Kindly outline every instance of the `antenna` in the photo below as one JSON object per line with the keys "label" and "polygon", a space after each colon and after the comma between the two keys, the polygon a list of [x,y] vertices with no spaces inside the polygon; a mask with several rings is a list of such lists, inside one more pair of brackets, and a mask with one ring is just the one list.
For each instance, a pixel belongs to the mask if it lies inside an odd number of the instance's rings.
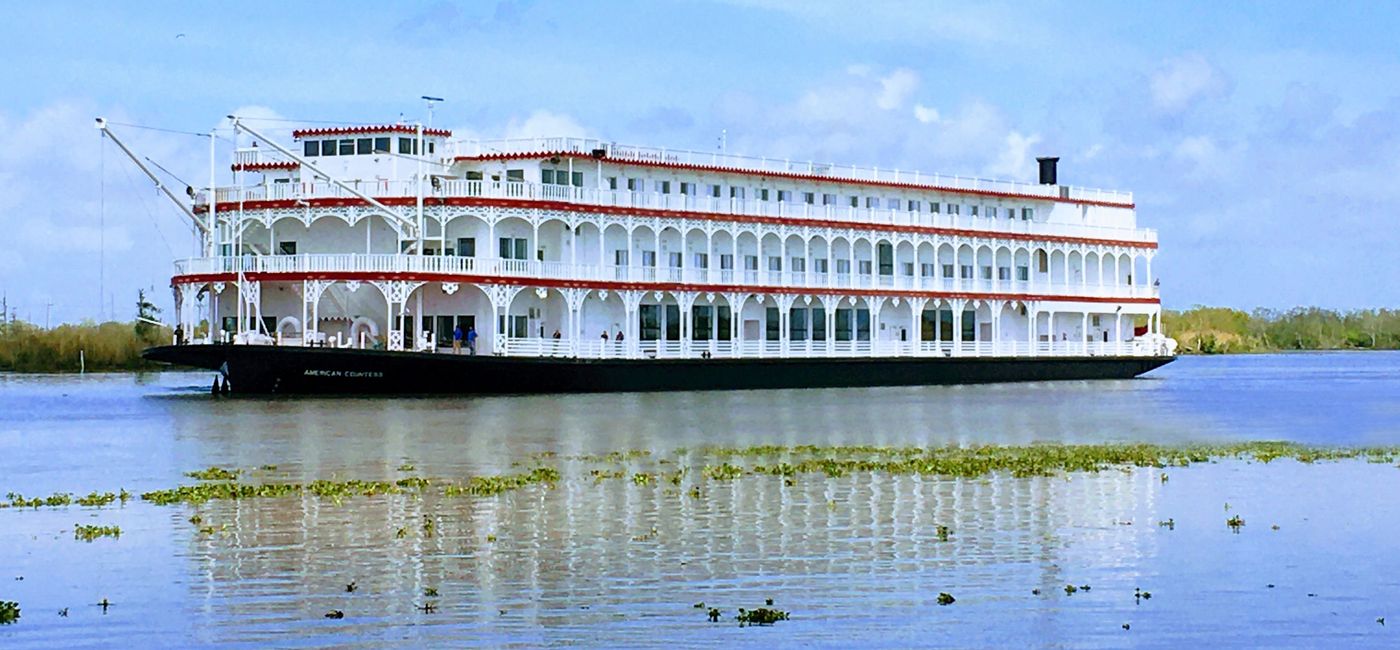
{"label": "antenna", "polygon": [[428,111],[428,120],[427,124],[428,128],[432,128],[433,118],[433,111],[435,103],[445,102],[443,98],[428,96],[420,96],[426,102]]}

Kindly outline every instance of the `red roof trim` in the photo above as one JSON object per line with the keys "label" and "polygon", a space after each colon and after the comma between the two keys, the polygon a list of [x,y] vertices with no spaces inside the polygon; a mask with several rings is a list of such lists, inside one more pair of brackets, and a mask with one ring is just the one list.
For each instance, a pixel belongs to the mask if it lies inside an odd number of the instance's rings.
{"label": "red roof trim", "polygon": [[[398,280],[437,282],[463,282],[483,284],[507,284],[561,288],[583,288],[614,291],[621,290],[765,293],[774,294],[910,297],[981,300],[1003,300],[1023,302],[1047,300],[1074,302],[1144,304],[1160,304],[1160,298],[1080,296],[1065,296],[1042,294],[988,293],[875,289],[810,288],[743,285],[625,282],[611,281],[569,280],[461,274],[406,272],[252,272],[242,274],[245,280],[264,281],[339,280],[349,281]],[[172,277],[172,285],[217,282],[235,282],[238,278],[234,272],[177,276]]]}
{"label": "red roof trim", "polygon": [[[1136,241],[981,230],[842,221],[795,217],[778,217],[713,213],[708,212],[611,207],[543,200],[464,197],[425,197],[425,205],[515,208],[534,208],[597,214],[622,215],[780,225],[833,228],[1004,239],[1032,242],[1047,242],[1119,246],[1144,249],[1158,249],[1158,243]],[[242,205],[243,210],[275,209],[299,207],[294,199],[246,201]],[[350,198],[305,199],[311,207],[351,207],[364,204],[361,200]],[[384,205],[405,207],[415,205],[414,197],[387,197],[379,199]],[[239,202],[221,202],[216,209],[221,212],[240,209]],[[195,209],[198,214],[207,211],[207,205]]]}
{"label": "red roof trim", "polygon": [[610,156],[599,158],[575,152],[546,152],[489,154],[474,156],[456,156],[454,162],[486,161],[562,157],[589,160],[596,160],[621,165],[747,175],[836,184],[941,192],[991,198],[1006,198],[1119,208],[1135,208],[1135,203],[1129,203],[1043,196],[1027,194],[893,182],[842,178],[789,172],[747,170],[729,167],[656,161],[640,161],[614,158]]}
{"label": "red roof trim", "polygon": [[[417,135],[417,125],[393,124],[391,125],[368,125],[348,127],[297,129],[292,132],[292,138],[297,139],[312,137],[342,135],[352,135],[382,133],[393,133],[412,134]],[[451,130],[424,128],[423,132],[425,136],[451,137]]]}

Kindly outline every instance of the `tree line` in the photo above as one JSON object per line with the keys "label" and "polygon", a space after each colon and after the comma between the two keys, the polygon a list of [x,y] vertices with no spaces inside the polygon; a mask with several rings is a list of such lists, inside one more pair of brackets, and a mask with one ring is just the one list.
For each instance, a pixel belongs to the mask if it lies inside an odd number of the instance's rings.
{"label": "tree line", "polygon": [[1162,320],[1166,335],[1178,340],[1180,352],[1202,354],[1239,353],[1296,350],[1339,350],[1400,349],[1400,309],[1364,309],[1340,311],[1311,307],[1300,307],[1288,310],[1258,309],[1248,312],[1230,308],[1197,306],[1183,311],[1164,310]]}
{"label": "tree line", "polygon": [[126,323],[116,322],[67,324],[48,329],[24,321],[7,319],[0,323],[0,371],[31,372],[126,371],[157,369],[162,366],[140,358],[144,348],[170,343],[172,331],[155,323],[160,310],[147,299],[145,291],[138,294],[136,320]]}

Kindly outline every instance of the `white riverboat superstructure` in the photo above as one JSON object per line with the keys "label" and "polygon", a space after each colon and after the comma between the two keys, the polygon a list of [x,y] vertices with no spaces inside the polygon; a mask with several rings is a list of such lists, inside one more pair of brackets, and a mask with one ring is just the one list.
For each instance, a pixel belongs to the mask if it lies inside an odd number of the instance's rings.
{"label": "white riverboat superstructure", "polygon": [[278,142],[234,119],[254,144],[234,152],[235,184],[197,193],[192,217],[205,231],[202,256],[177,261],[173,280],[181,331],[201,334],[193,342],[452,352],[454,330],[476,332],[478,355],[628,359],[705,358],[1170,356],[1171,341],[1160,336],[1160,299],[1151,272],[1157,233],[1137,226],[1132,194],[1058,185],[1054,159],[1042,159],[1039,184],[624,145],[603,140],[572,138],[460,141],[445,130],[398,124],[295,130],[289,142]]}

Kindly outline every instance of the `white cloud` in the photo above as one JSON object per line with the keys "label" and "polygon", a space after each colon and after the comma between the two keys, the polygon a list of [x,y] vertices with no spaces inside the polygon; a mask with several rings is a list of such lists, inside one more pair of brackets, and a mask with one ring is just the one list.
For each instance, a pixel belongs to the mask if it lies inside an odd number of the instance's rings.
{"label": "white cloud", "polygon": [[1224,74],[1199,53],[1190,53],[1168,60],[1152,75],[1149,84],[1153,104],[1156,109],[1167,114],[1181,113],[1200,100],[1224,96],[1230,89],[1230,83]]}
{"label": "white cloud", "polygon": [[914,108],[914,118],[921,123],[926,124],[937,123],[940,119],[940,114],[936,108],[928,107],[921,104],[916,104]]}
{"label": "white cloud", "polygon": [[569,115],[543,110],[536,110],[523,120],[517,119],[510,120],[504,131],[504,138],[570,137],[590,137],[590,132]]}
{"label": "white cloud", "polygon": [[876,101],[877,106],[882,109],[889,110],[902,106],[908,97],[918,86],[920,82],[919,76],[913,71],[906,68],[899,68],[880,80],[881,91]]}
{"label": "white cloud", "polygon": [[1031,178],[1034,174],[1035,166],[1033,162],[1034,153],[1032,148],[1043,140],[1041,136],[1034,134],[1027,136],[1016,131],[1012,131],[1005,136],[1002,149],[996,160],[986,168],[986,173],[995,177],[1023,180]]}

